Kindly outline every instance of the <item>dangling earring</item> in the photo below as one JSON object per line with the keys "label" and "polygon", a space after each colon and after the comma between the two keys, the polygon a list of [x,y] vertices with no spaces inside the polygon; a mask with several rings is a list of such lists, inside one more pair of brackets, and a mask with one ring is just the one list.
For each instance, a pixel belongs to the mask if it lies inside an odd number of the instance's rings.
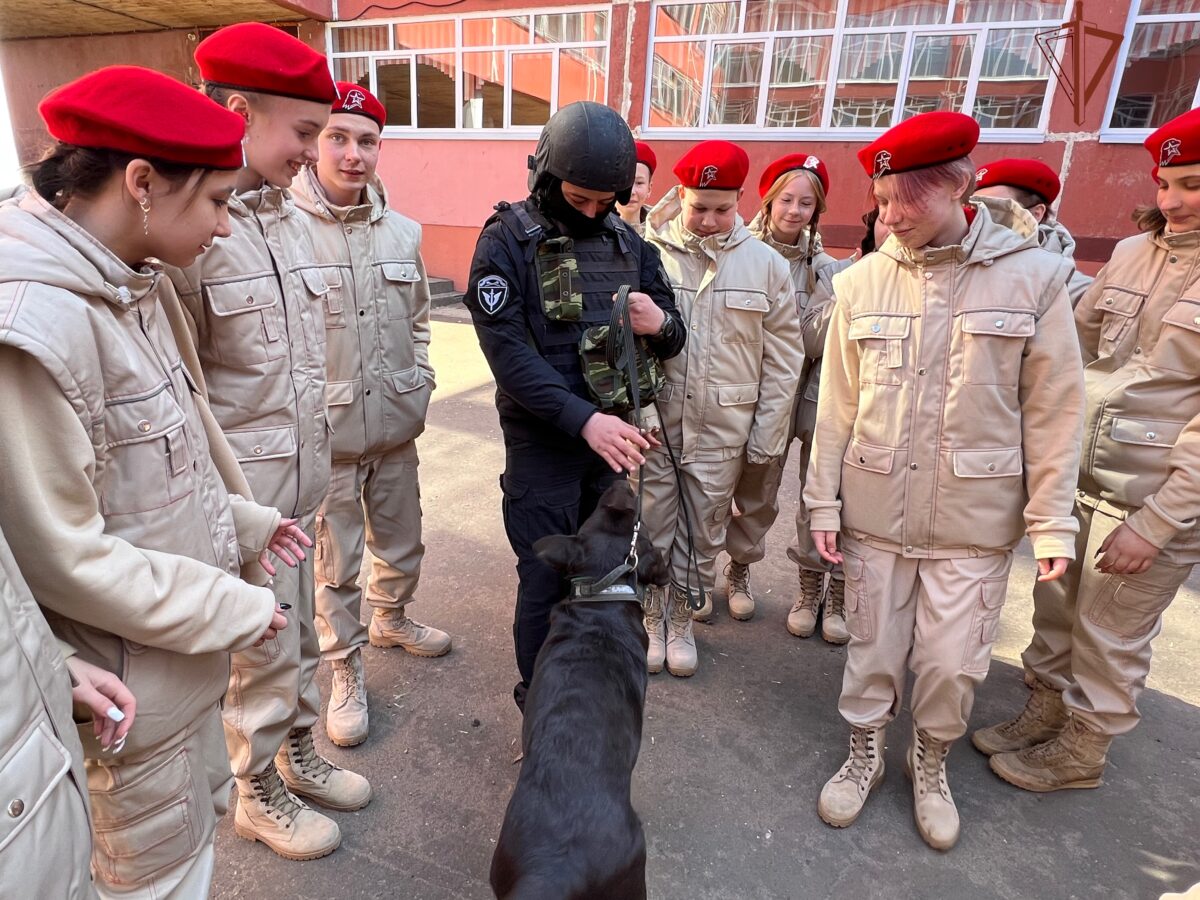
{"label": "dangling earring", "polygon": [[140,207],[143,213],[143,227],[144,233],[147,237],[149,234],[149,227],[148,216],[150,209],[150,201],[148,195],[138,201]]}

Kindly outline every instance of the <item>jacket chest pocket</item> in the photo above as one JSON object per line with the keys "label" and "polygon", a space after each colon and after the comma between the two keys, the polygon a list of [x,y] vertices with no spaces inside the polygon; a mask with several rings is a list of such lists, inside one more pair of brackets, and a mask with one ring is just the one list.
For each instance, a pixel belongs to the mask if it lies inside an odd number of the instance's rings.
{"label": "jacket chest pocket", "polygon": [[1152,355],[1153,364],[1175,371],[1193,374],[1200,371],[1200,298],[1182,298],[1171,307],[1163,317],[1163,327]]}
{"label": "jacket chest pocket", "polygon": [[[331,289],[324,275],[325,270],[314,268],[305,268],[298,271],[302,284],[306,302],[298,312],[300,316],[307,346],[311,353],[323,354],[326,343],[326,331]],[[340,308],[342,304],[340,294],[341,280],[339,277],[339,295],[334,302]],[[321,368],[324,364],[323,355],[321,358]]]}
{"label": "jacket chest pocket", "polygon": [[272,274],[240,281],[206,284],[204,290],[211,317],[210,322],[211,340],[217,355],[225,364],[235,366],[254,366],[285,357],[288,351],[278,279]]}
{"label": "jacket chest pocket", "polygon": [[718,308],[723,314],[722,341],[726,343],[762,343],[763,317],[769,311],[770,303],[765,293],[745,290],[722,290],[717,292]]}
{"label": "jacket chest pocket", "polygon": [[963,379],[965,383],[987,385],[1018,386],[1026,339],[1035,334],[1035,321],[1032,313],[1000,310],[974,310],[963,312],[960,317],[963,345]]}
{"label": "jacket chest pocket", "polygon": [[848,333],[848,339],[856,342],[860,359],[859,372],[859,382],[888,385],[900,385],[910,340],[912,316],[877,313],[865,313],[851,321]]}
{"label": "jacket chest pocket", "polygon": [[379,281],[383,289],[381,293],[385,301],[388,320],[404,320],[412,318],[416,301],[417,286],[421,279],[420,271],[415,261],[388,261],[377,264]]}
{"label": "jacket chest pocket", "polygon": [[101,513],[106,516],[140,513],[165,507],[191,494],[195,487],[194,454],[186,431],[184,414],[165,384],[153,393],[142,397],[109,399],[104,414],[106,457],[100,487]]}
{"label": "jacket chest pocket", "polygon": [[1146,294],[1119,288],[1106,288],[1101,296],[1096,302],[1096,309],[1102,314],[1098,353],[1101,358],[1113,355],[1124,339],[1132,333],[1136,333],[1136,325],[1139,313],[1145,302]]}
{"label": "jacket chest pocket", "polygon": [[348,273],[344,273],[340,267],[328,267],[320,270],[320,275],[327,289],[324,295],[325,328],[346,328],[346,313],[345,306],[347,298],[346,282],[350,277]]}

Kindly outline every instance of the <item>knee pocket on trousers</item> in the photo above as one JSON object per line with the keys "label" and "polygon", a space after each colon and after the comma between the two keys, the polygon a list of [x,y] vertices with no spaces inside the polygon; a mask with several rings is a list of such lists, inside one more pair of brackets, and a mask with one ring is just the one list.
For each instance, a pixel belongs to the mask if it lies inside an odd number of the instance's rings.
{"label": "knee pocket on trousers", "polygon": [[1162,614],[1170,604],[1177,592],[1178,588],[1165,589],[1161,586],[1145,585],[1124,581],[1118,577],[1109,577],[1102,586],[1099,595],[1088,611],[1088,618],[1093,624],[1126,640],[1138,640],[1146,637],[1153,630]]}
{"label": "knee pocket on trousers", "polygon": [[967,638],[962,661],[963,672],[979,674],[986,674],[990,666],[992,649],[998,633],[999,622],[1007,588],[1007,577],[1000,579],[982,581],[979,586],[979,600],[972,614],[972,622]]}
{"label": "knee pocket on trousers", "polygon": [[103,791],[90,790],[94,833],[93,864],[107,882],[124,885],[138,885],[183,862],[199,848],[204,831],[199,802],[210,802],[208,798],[197,798],[186,749],[182,747],[155,768],[140,775],[128,784]]}
{"label": "knee pocket on trousers", "polygon": [[866,565],[864,559],[846,550],[843,542],[842,550],[843,554],[844,596],[847,630],[854,639],[861,641],[869,641],[873,639],[874,633],[873,623],[867,589]]}

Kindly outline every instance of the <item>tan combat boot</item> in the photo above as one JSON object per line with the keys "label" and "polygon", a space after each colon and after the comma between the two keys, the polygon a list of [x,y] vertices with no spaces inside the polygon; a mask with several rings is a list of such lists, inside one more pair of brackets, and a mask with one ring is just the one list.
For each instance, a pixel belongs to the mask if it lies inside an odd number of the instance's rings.
{"label": "tan combat boot", "polygon": [[356,746],[364,742],[368,736],[369,723],[367,697],[361,648],[355,648],[346,658],[332,661],[331,692],[326,714],[326,729],[329,739],[335,744],[342,747]]}
{"label": "tan combat boot", "polygon": [[990,758],[990,766],[997,775],[1011,784],[1029,791],[1048,792],[1063,789],[1096,788],[1102,783],[1101,777],[1107,762],[1106,754],[1111,742],[1111,737],[1093,732],[1075,716],[1069,716],[1066,724],[1058,735],[1040,744],[1015,752],[998,753]]}
{"label": "tan combat boot", "polygon": [[1068,716],[1062,699],[1062,693],[1034,679],[1032,690],[1022,711],[1016,718],[974,732],[971,743],[982,753],[989,756],[999,753],[1017,752],[1047,741],[1058,735],[1066,724]]}
{"label": "tan combat boot", "polygon": [[285,743],[277,755],[275,762],[284,783],[293,794],[316,802],[324,807],[340,811],[353,811],[365,807],[373,795],[367,778],[334,765],[316,753],[311,729],[292,729]]}
{"label": "tan combat boot", "polygon": [[853,726],[851,734],[849,756],[837,773],[825,784],[821,791],[818,804],[818,812],[822,820],[833,827],[842,828],[853,824],[861,812],[870,793],[876,785],[882,781],[885,771],[883,755],[885,729]]}
{"label": "tan combat boot", "polygon": [[724,571],[727,581],[727,599],[730,616],[738,621],[746,621],[753,617],[755,610],[755,602],[750,587],[750,574],[749,565],[738,563],[731,560]]}
{"label": "tan combat boot", "polygon": [[822,626],[822,637],[824,641],[834,644],[845,644],[849,641],[845,612],[845,582],[843,578],[831,575],[823,603]]}
{"label": "tan combat boot", "polygon": [[787,630],[795,636],[803,638],[811,637],[816,628],[818,607],[820,600],[823,578],[822,572],[799,568],[800,593],[787,617]]}
{"label": "tan combat boot", "polygon": [[691,612],[692,617],[696,621],[707,624],[711,622],[714,610],[713,601],[713,591],[705,592],[704,602],[700,609]]}
{"label": "tan combat boot", "polygon": [[244,839],[262,842],[279,855],[290,860],[316,859],[331,854],[341,843],[340,829],[332,819],[312,810],[288,791],[274,765],[265,772],[252,778],[237,778],[238,799],[234,822],[235,832]]}
{"label": "tan combat boot", "polygon": [[670,674],[680,677],[689,677],[696,672],[698,665],[698,656],[693,630],[693,613],[687,602],[686,592],[672,586],[670,592],[666,640],[666,668]]}
{"label": "tan combat boot", "polygon": [[443,656],[451,651],[452,637],[444,631],[416,622],[405,615],[404,606],[393,609],[375,608],[369,627],[369,640],[372,646],[383,648],[399,647],[416,656],[430,658]]}
{"label": "tan combat boot", "polygon": [[666,655],[665,587],[651,585],[646,587],[643,604],[644,618],[644,626],[648,635],[647,668],[649,673],[658,673],[662,671]]}
{"label": "tan combat boot", "polygon": [[913,739],[906,756],[906,771],[913,783],[914,817],[919,832],[927,844],[937,850],[950,850],[958,840],[960,829],[959,816],[947,782],[945,762],[951,743],[934,740],[925,732],[914,727]]}

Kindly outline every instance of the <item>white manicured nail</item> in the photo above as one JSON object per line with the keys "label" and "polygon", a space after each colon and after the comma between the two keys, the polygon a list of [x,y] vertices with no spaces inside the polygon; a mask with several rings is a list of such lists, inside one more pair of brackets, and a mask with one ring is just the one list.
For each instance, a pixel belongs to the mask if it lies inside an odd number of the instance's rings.
{"label": "white manicured nail", "polygon": [[117,707],[113,706],[107,710],[106,715],[110,720],[116,723],[120,723],[125,719],[125,715]]}

